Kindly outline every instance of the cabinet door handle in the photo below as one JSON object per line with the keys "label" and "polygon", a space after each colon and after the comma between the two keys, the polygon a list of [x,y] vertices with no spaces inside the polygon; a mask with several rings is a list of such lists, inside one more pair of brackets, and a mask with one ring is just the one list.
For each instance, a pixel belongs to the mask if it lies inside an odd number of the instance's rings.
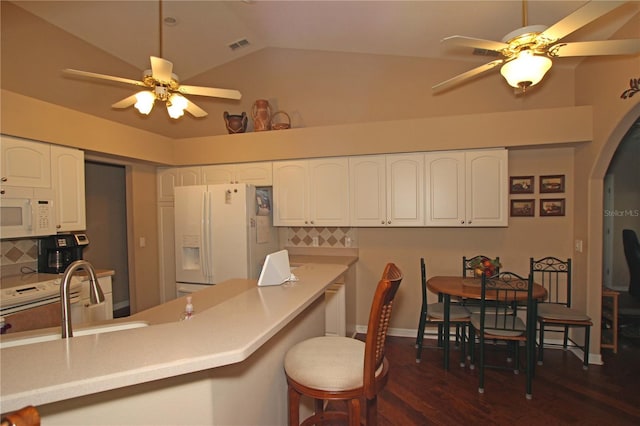
{"label": "cabinet door handle", "polygon": [[7,177],[2,177],[1,180],[3,182],[7,182]]}

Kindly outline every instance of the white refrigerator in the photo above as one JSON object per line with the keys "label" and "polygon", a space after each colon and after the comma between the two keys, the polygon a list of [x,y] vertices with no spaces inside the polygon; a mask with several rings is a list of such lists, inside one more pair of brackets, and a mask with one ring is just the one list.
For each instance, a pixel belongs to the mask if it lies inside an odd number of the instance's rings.
{"label": "white refrigerator", "polygon": [[175,245],[177,297],[182,296],[232,278],[244,278],[257,279],[266,255],[279,249],[278,234],[272,223],[270,188],[259,188],[246,184],[219,184],[209,185],[184,186],[175,188]]}

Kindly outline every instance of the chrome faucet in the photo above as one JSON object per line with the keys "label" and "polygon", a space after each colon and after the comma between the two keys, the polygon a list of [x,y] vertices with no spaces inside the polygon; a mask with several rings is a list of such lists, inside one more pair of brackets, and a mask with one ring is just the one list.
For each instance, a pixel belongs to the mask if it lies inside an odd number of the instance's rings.
{"label": "chrome faucet", "polygon": [[99,283],[93,266],[86,260],[78,260],[71,263],[66,269],[63,275],[60,287],[61,315],[62,338],[73,337],[72,326],[70,311],[70,285],[72,276],[79,268],[83,268],[89,273],[90,289],[90,303],[96,304],[103,302],[105,298]]}

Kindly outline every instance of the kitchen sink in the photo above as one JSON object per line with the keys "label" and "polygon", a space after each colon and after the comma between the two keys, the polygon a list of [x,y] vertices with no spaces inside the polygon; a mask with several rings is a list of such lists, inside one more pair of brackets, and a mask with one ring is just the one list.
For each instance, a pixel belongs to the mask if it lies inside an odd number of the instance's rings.
{"label": "kitchen sink", "polygon": [[[0,341],[0,349],[57,340],[61,340],[61,332],[59,327],[47,329],[47,332],[41,331],[18,333],[13,336],[10,334],[4,335],[2,341]],[[73,330],[73,338],[83,336],[120,331],[137,328],[145,327],[149,325],[147,321],[133,321],[131,322],[120,322],[96,325],[92,326],[79,327]]]}

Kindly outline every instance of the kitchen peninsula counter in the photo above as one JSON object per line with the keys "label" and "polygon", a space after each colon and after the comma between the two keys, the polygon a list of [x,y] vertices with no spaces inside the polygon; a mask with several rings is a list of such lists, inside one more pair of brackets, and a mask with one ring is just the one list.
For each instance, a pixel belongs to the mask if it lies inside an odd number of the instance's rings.
{"label": "kitchen peninsula counter", "polygon": [[[347,270],[345,265],[312,263],[298,267],[296,271],[299,281],[278,286],[257,288],[255,280],[233,279],[193,294],[194,316],[190,321],[178,321],[186,301],[184,297],[122,319],[121,322],[145,321],[151,324],[147,327],[1,349],[0,411],[6,412],[28,405],[37,406],[49,424],[65,423],[120,424],[250,424],[255,418],[273,425],[286,423],[286,384],[282,370],[282,358],[287,349],[298,341],[324,333],[323,293],[326,287]],[[198,407],[197,413],[188,413],[178,407]],[[166,407],[162,401],[163,395],[168,398]]]}

